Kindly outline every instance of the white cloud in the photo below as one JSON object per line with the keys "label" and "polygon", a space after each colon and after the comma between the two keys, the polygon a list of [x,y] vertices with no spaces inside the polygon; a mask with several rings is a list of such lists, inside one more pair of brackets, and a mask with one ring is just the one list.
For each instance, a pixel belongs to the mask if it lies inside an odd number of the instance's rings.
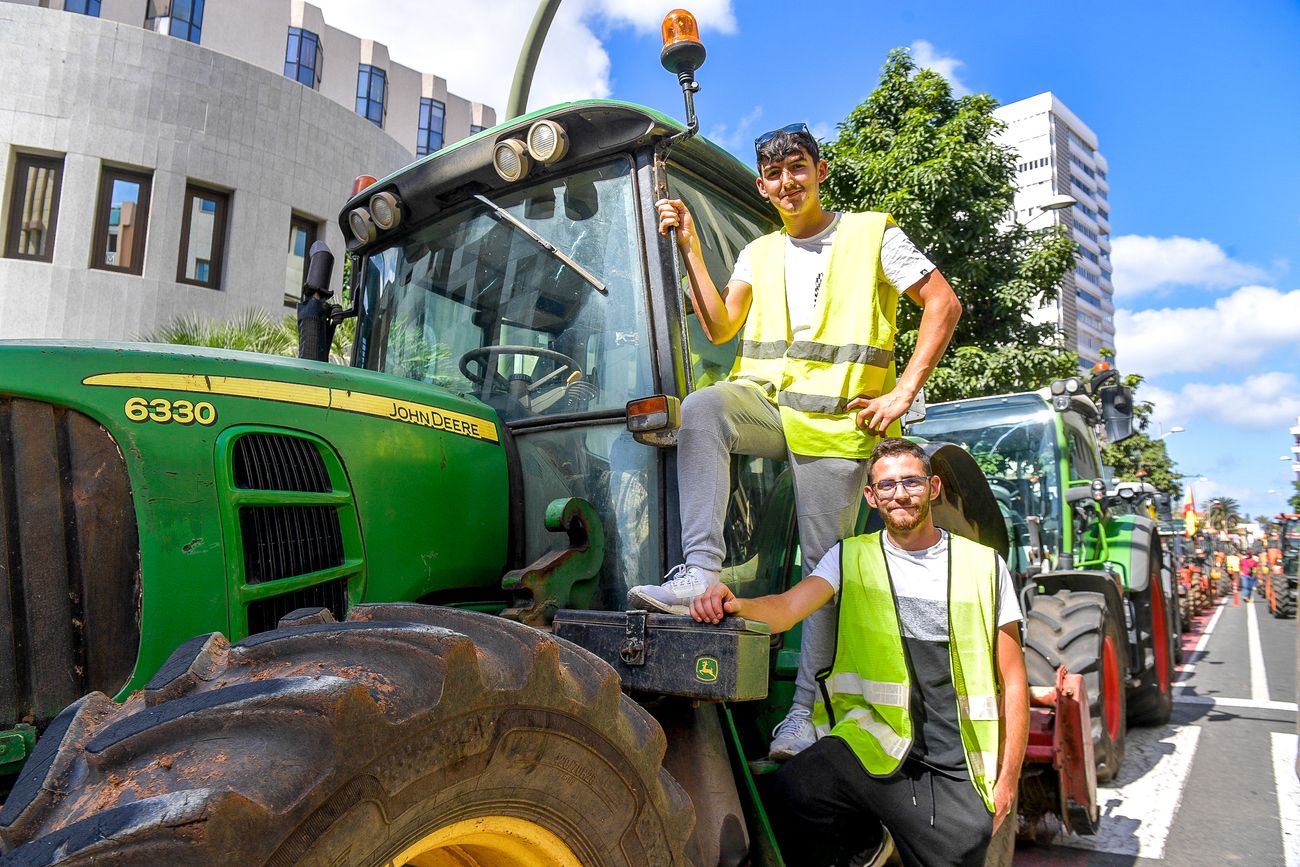
{"label": "white cloud", "polygon": [[822,121],[810,124],[810,131],[814,138],[821,142],[832,141],[838,138],[838,130],[836,124],[830,122]]}
{"label": "white cloud", "polygon": [[972,93],[971,89],[958,78],[957,69],[965,65],[964,61],[957,58],[943,55],[928,40],[917,40],[910,44],[911,56],[918,66],[932,70],[948,81],[954,96],[961,97]]}
{"label": "white cloud", "polygon": [[[498,0],[470,3],[416,0],[386,0],[382,3],[362,3],[355,0],[313,0],[323,11],[327,24],[387,45],[392,61],[445,78],[452,93],[493,106],[502,117],[520,48],[536,9],[536,0]],[[656,32],[664,14],[680,4],[655,0],[572,0],[562,3],[550,27],[533,80],[529,101],[530,108],[570,100],[611,95],[610,58],[599,35],[624,26],[640,33]],[[692,8],[702,32],[734,33],[736,23],[731,0],[698,0]]]}
{"label": "white cloud", "polygon": [[756,105],[733,125],[722,123],[714,125],[706,134],[707,138],[735,154],[745,153],[752,156],[752,141],[757,121],[763,116],[763,110],[761,106]]}
{"label": "white cloud", "polygon": [[1138,392],[1138,398],[1155,404],[1153,418],[1167,429],[1175,424],[1187,424],[1196,418],[1235,428],[1252,431],[1284,428],[1300,417],[1300,382],[1294,374],[1277,370],[1249,376],[1242,382],[1216,384],[1186,383],[1175,391],[1144,383]]}
{"label": "white cloud", "polygon": [[1218,298],[1212,307],[1151,309],[1134,312],[1120,308],[1116,313],[1116,353],[1125,369],[1151,378],[1162,374],[1250,366],[1277,348],[1300,343],[1300,290],[1283,293],[1275,289],[1261,286],[1245,286],[1228,295]]}
{"label": "white cloud", "polygon": [[1160,290],[1179,285],[1197,286],[1211,288],[1227,288],[1265,279],[1269,275],[1261,268],[1232,259],[1215,243],[1206,239],[1195,239],[1178,236],[1164,238],[1126,234],[1113,239],[1111,258],[1114,266],[1113,281],[1116,297],[1132,297],[1153,289]]}

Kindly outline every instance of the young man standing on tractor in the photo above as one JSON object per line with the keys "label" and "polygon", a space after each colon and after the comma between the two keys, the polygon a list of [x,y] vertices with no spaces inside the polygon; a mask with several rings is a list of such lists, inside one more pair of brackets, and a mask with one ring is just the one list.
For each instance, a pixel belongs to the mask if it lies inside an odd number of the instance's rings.
{"label": "young man standing on tractor", "polygon": [[[880,436],[892,432],[936,366],[953,333],[962,308],[947,281],[885,213],[831,213],[822,207],[819,189],[829,170],[805,124],[796,124],[762,135],[755,141],[759,191],[779,212],[784,227],[749,244],[739,255],[730,280],[719,291],[709,274],[691,215],[681,200],[658,201],[661,235],[673,228],[688,277],[693,305],[706,336],[716,345],[741,336],[733,369],[727,379],[691,393],[684,401],[677,450],[683,560],[661,584],[633,587],[628,605],[684,615],[691,600],[719,581],[724,556],[723,527],[730,490],[729,467],[732,453],[790,460],[805,578],[831,544],[853,532],[866,459]],[[791,715],[773,732],[772,757],[788,759],[816,739],[810,719],[815,673],[829,662],[835,639],[835,610],[831,605],[806,623]],[[893,355],[897,299],[904,294],[923,308],[917,344],[905,369],[896,381]]]}
{"label": "young man standing on tractor", "polygon": [[884,863],[895,846],[906,865],[983,865],[991,835],[1011,816],[1027,740],[1029,709],[1027,677],[1019,634],[1020,606],[1005,563],[995,550],[935,527],[930,509],[942,486],[922,447],[901,438],[883,439],[873,451],[865,496],[885,522],[885,531],[849,538],[831,548],[809,577],[781,595],[739,599],[724,584],[715,585],[691,603],[694,619],[715,624],[727,615],[750,617],[783,632],[835,597],[839,602],[840,627],[830,670],[820,673],[814,719],[821,739],[785,764],[769,781],[773,820],[782,851],[799,853],[799,864]]}

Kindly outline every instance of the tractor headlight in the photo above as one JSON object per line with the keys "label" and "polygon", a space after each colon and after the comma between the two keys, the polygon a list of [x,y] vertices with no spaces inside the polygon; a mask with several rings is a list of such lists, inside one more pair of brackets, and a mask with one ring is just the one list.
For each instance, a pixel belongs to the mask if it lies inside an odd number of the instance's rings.
{"label": "tractor headlight", "polygon": [[550,164],[558,161],[564,157],[568,150],[569,144],[567,134],[561,125],[551,120],[541,120],[531,126],[527,135],[527,150],[533,157],[543,164]]}
{"label": "tractor headlight", "polygon": [[374,224],[382,231],[388,231],[398,226],[401,221],[400,201],[392,192],[381,192],[371,197],[369,205],[369,212]]}
{"label": "tractor headlight", "polygon": [[349,227],[355,239],[362,244],[369,244],[377,238],[378,230],[371,216],[370,211],[363,207],[358,207],[349,212],[348,217]]}
{"label": "tractor headlight", "polygon": [[526,176],[531,169],[532,161],[525,143],[517,139],[509,138],[503,140],[496,145],[493,154],[493,165],[499,176],[509,182],[515,182]]}

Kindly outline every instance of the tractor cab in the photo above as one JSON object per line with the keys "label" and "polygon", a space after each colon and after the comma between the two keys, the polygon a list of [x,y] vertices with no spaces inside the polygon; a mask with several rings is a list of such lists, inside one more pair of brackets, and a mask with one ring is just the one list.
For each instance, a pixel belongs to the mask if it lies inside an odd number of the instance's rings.
{"label": "tractor cab", "polygon": [[[753,194],[753,170],[701,138],[683,138],[680,123],[639,106],[590,100],[533,113],[442,150],[358,192],[341,213],[353,262],[351,296],[357,321],[353,365],[438,386],[481,403],[500,419],[511,484],[511,549],[507,568],[520,569],[568,543],[544,521],[550,503],[578,497],[591,504],[602,525],[604,549],[597,589],[583,607],[621,609],[628,587],[656,580],[680,556],[676,504],[675,439],[670,424],[651,438],[629,428],[628,403],[661,395],[665,408],[729,371],[736,344],[714,346],[704,337],[686,300],[675,245],[658,234],[654,202],[664,189],[693,208],[713,277],[725,283],[730,263],[746,243],[773,227],[775,218]],[[794,546],[793,491],[783,462],[746,457],[733,463],[733,492],[726,524],[729,578],[756,592],[769,592],[789,576]]]}

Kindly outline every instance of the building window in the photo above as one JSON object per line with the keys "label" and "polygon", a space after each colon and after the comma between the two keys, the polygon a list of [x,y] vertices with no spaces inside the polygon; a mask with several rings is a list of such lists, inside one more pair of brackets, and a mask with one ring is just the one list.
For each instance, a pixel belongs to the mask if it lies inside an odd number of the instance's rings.
{"label": "building window", "polygon": [[386,82],[386,74],[384,70],[367,64],[359,64],[356,103],[356,112],[382,128],[385,110]]}
{"label": "building window", "polygon": [[308,255],[312,244],[318,239],[318,223],[296,214],[291,216],[288,244],[287,265],[284,292],[284,303],[288,306],[295,306],[301,299],[302,288]]}
{"label": "building window", "polygon": [[145,27],[197,44],[200,43],[205,0],[149,0],[146,13]]}
{"label": "building window", "polygon": [[17,154],[11,188],[8,230],[5,237],[5,255],[12,258],[52,261],[63,166],[63,157],[56,158]]}
{"label": "building window", "polygon": [[67,0],[64,7],[65,11],[77,13],[99,18],[101,9],[101,0]]}
{"label": "building window", "polygon": [[147,230],[151,178],[150,174],[106,167],[102,173],[96,215],[92,267],[140,275],[142,270]]}
{"label": "building window", "polygon": [[176,282],[216,289],[220,288],[229,198],[228,194],[190,184],[186,187]]}
{"label": "building window", "polygon": [[1076,296],[1077,300],[1090,305],[1098,309],[1104,309],[1101,300],[1092,294],[1081,289],[1076,289]]}
{"label": "building window", "polygon": [[470,135],[474,135],[479,133],[483,131],[486,127],[480,125],[472,124],[470,127]]}
{"label": "building window", "polygon": [[295,27],[289,27],[284,72],[286,76],[313,89],[317,88],[320,82],[323,63],[323,54],[317,34]]}
{"label": "building window", "polygon": [[420,98],[419,125],[417,140],[417,156],[423,156],[443,148],[444,136],[445,105],[441,102],[430,98]]}

